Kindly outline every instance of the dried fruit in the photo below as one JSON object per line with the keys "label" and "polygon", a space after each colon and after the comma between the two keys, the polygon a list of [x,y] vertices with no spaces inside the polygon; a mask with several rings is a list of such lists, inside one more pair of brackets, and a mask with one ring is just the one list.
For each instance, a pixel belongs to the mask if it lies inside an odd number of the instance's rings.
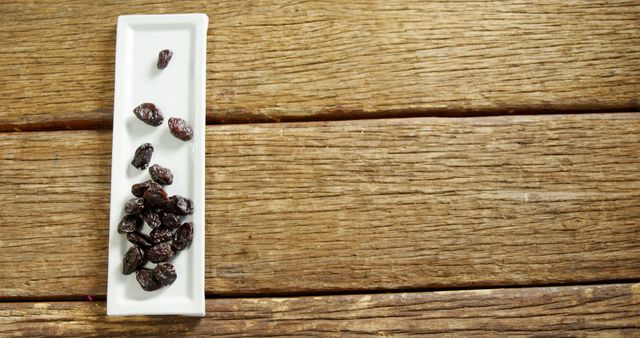
{"label": "dried fruit", "polygon": [[[169,197],[163,186],[173,184],[173,177],[171,170],[156,164],[149,166],[154,150],[153,146],[148,143],[143,143],[136,149],[134,157],[131,162],[133,166],[141,170],[147,168],[152,179],[131,186],[131,192],[136,198],[131,199],[126,202],[124,208],[127,215],[118,223],[118,232],[127,235],[127,240],[134,245],[128,250],[123,258],[122,272],[126,275],[136,272],[136,279],[144,290],[150,291],[173,284],[177,277],[175,266],[166,262],[180,251],[186,249],[191,243],[193,239],[193,225],[190,221],[180,224],[180,216],[185,216],[193,214],[193,204],[191,200],[179,195]],[[162,124],[164,118],[161,111],[152,103],[143,103],[134,109],[134,113],[139,119],[150,125],[155,126]],[[193,129],[181,118],[169,118],[169,126],[171,134],[182,140],[190,140],[193,136]],[[158,68],[162,69],[167,66],[172,54],[168,49],[160,53],[158,61]],[[144,222],[153,230],[147,235],[141,232]],[[159,264],[152,270],[144,267],[148,261]]]}
{"label": "dried fruit", "polygon": [[140,247],[144,249],[151,247],[153,244],[151,240],[148,236],[137,231],[136,232],[132,232],[127,234],[127,238],[129,242]]}
{"label": "dried fruit", "polygon": [[173,54],[171,50],[167,49],[160,51],[159,54],[157,64],[157,68],[161,70],[166,68],[169,63],[171,59]]}
{"label": "dried fruit", "polygon": [[149,165],[154,149],[152,145],[148,143],[142,143],[136,150],[133,158],[131,164],[138,169],[142,170],[146,169]]}
{"label": "dried fruit", "polygon": [[144,261],[144,251],[140,247],[133,245],[127,252],[124,257],[123,262],[123,274],[127,275],[132,273],[138,269],[139,267],[143,265]]}
{"label": "dried fruit", "polygon": [[175,281],[177,277],[177,272],[176,274],[175,266],[169,263],[160,263],[153,269],[152,274],[153,278],[161,284],[165,286],[171,285]]}
{"label": "dried fruit", "polygon": [[170,133],[177,138],[181,140],[186,141],[190,140],[193,136],[193,131],[192,127],[188,125],[186,121],[180,118],[171,117],[168,121],[168,125],[170,130]]}
{"label": "dried fruit", "polygon": [[123,217],[123,219],[119,222],[117,231],[122,234],[126,233],[130,233],[138,230],[142,227],[143,223],[143,220],[139,217],[135,215],[127,215]]}
{"label": "dried fruit", "polygon": [[171,185],[173,182],[173,175],[169,169],[161,166],[157,164],[155,164],[149,167],[149,172],[153,181],[154,181],[162,185]]}
{"label": "dried fruit", "polygon": [[151,262],[155,263],[164,262],[171,258],[175,253],[169,244],[165,243],[160,243],[150,248],[147,253],[147,257]]}
{"label": "dried fruit", "polygon": [[184,216],[189,215],[193,213],[193,206],[191,200],[184,197],[178,195],[170,196],[171,205],[173,212],[178,215]]}
{"label": "dried fruit", "polygon": [[146,222],[146,224],[150,227],[154,229],[160,226],[161,224],[161,220],[159,214],[151,209],[145,208],[141,214],[142,219]]}
{"label": "dried fruit", "polygon": [[142,198],[135,198],[126,202],[124,209],[126,214],[139,214],[143,211],[144,207],[144,199]]}
{"label": "dried fruit", "polygon": [[151,231],[150,234],[151,241],[155,244],[168,241],[172,239],[174,232],[174,230],[164,227],[160,227]]}
{"label": "dried fruit", "polygon": [[152,126],[158,126],[162,124],[164,117],[161,111],[155,104],[151,103],[143,103],[136,107],[133,111],[136,116],[145,123]]}
{"label": "dried fruit", "polygon": [[179,227],[174,236],[172,246],[174,250],[178,251],[183,250],[188,247],[192,240],[193,234],[193,226],[191,222],[185,222]]}
{"label": "dried fruit", "polygon": [[143,197],[144,193],[147,189],[151,187],[162,188],[158,183],[152,181],[152,180],[148,180],[146,181],[141,183],[133,184],[131,190],[133,195],[137,197]]}
{"label": "dried fruit", "polygon": [[153,277],[152,270],[144,268],[137,271],[136,275],[136,279],[144,291],[153,291],[159,289],[162,285],[157,281]]}
{"label": "dried fruit", "polygon": [[166,208],[170,201],[167,194],[165,190],[161,188],[152,187],[146,190],[143,196],[143,198],[147,205],[153,208],[160,209]]}
{"label": "dried fruit", "polygon": [[178,228],[180,225],[180,221],[177,216],[171,213],[161,213],[160,216],[163,228],[164,227],[165,227],[173,229]]}

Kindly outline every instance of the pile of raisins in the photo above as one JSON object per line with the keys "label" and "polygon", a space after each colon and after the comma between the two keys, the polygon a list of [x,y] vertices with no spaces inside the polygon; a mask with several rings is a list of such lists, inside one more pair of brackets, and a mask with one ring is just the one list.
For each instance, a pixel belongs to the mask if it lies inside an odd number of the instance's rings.
{"label": "pile of raisins", "polygon": [[[155,164],[149,168],[152,179],[131,186],[132,193],[135,197],[126,202],[124,209],[126,214],[118,225],[118,232],[127,236],[128,241],[132,243],[123,260],[123,274],[128,275],[136,271],[136,279],[144,290],[151,291],[171,284],[177,279],[176,268],[168,261],[178,253],[188,247],[193,237],[193,224],[189,222],[183,222],[180,218],[193,214],[193,205],[189,199],[179,195],[169,196],[162,185],[170,185],[174,178],[169,169]],[[144,268],[147,262],[158,263],[153,269]],[[142,232],[145,223],[151,230],[148,236]]]}
{"label": "pile of raisins", "polygon": [[[176,267],[167,261],[189,246],[193,237],[193,224],[181,219],[193,213],[193,203],[187,198],[179,195],[169,196],[164,187],[172,184],[174,180],[171,170],[156,164],[149,166],[155,148],[150,143],[142,143],[135,152],[131,165],[140,170],[148,169],[151,180],[135,184],[130,188],[134,197],[125,203],[124,210],[126,214],[118,224],[118,233],[125,234],[131,245],[123,259],[122,271],[126,276],[136,272],[136,279],[144,291],[153,291],[172,284],[177,278]],[[152,126],[160,126],[165,119],[161,111],[154,103],[142,103],[133,110],[134,114],[145,123]],[[171,135],[186,142],[193,137],[193,130],[184,120],[177,118],[170,118],[168,123]],[[169,50],[160,51],[157,65],[158,69],[165,69],[174,54]],[[152,230],[147,235],[142,231],[145,224]],[[153,269],[145,268],[148,262],[157,263]]]}

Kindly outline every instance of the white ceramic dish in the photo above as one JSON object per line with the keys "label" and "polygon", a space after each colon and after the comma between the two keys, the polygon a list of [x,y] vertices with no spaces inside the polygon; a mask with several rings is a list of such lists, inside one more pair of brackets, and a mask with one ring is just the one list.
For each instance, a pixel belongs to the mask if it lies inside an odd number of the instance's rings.
{"label": "white ceramic dish", "polygon": [[[205,102],[206,35],[209,18],[203,14],[179,14],[175,15],[135,15],[119,17],[117,29],[115,89],[113,125],[111,194],[109,246],[107,315],[178,315],[205,316],[204,276],[205,230],[204,218]],[[136,280],[135,274],[122,275],[122,261],[125,253],[131,245],[124,235],[117,233],[117,226],[124,215],[123,206],[132,197],[131,185],[150,179],[148,171],[135,169],[130,163],[136,149],[141,143],[151,143],[155,149],[151,162],[170,168],[174,175],[174,184],[164,187],[170,195],[180,195],[190,198],[193,202],[195,212],[184,220],[194,222],[193,241],[189,247],[170,260],[176,267],[178,278],[172,285],[150,292],[143,291]],[[138,119],[131,111],[142,102],[154,102],[164,114],[164,123],[157,127],[148,126]],[[194,135],[191,141],[181,141],[171,135],[167,123],[168,117],[179,117],[184,119],[193,127]],[[156,66],[159,51],[170,48],[174,54],[167,68],[159,71]],[[145,224],[145,234],[150,228]],[[156,265],[148,262],[148,268]]]}

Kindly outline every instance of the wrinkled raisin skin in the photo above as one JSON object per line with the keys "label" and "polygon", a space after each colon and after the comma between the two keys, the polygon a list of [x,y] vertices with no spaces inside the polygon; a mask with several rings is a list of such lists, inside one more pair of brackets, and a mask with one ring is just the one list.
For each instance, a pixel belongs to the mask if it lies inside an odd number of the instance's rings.
{"label": "wrinkled raisin skin", "polygon": [[155,104],[151,103],[143,103],[136,107],[133,111],[136,116],[142,121],[147,124],[153,126],[157,126],[161,125],[164,120],[164,117],[161,111]]}
{"label": "wrinkled raisin skin", "polygon": [[129,242],[140,247],[144,249],[147,249],[153,245],[153,244],[149,236],[143,234],[137,231],[126,234]]}
{"label": "wrinkled raisin skin", "polygon": [[149,167],[149,172],[152,179],[156,182],[161,185],[171,185],[173,182],[173,175],[170,169],[161,166],[157,164],[155,164]]}
{"label": "wrinkled raisin skin", "polygon": [[142,226],[143,224],[143,220],[139,217],[136,215],[127,215],[123,217],[123,219],[119,222],[117,231],[122,234],[129,233],[139,230]]}
{"label": "wrinkled raisin skin", "polygon": [[170,130],[170,133],[177,138],[181,140],[186,141],[191,140],[193,136],[193,131],[192,127],[188,125],[186,121],[180,118],[171,117],[168,121],[168,125]]}
{"label": "wrinkled raisin skin", "polygon": [[173,212],[178,215],[184,216],[189,215],[193,213],[193,206],[192,201],[184,197],[178,195],[170,196],[171,205]]}
{"label": "wrinkled raisin skin", "polygon": [[160,243],[150,248],[147,252],[147,257],[151,262],[155,263],[166,262],[169,258],[173,257],[175,253],[169,244],[165,243]]}
{"label": "wrinkled raisin skin", "polygon": [[159,289],[162,285],[157,281],[153,278],[153,274],[151,269],[144,268],[137,271],[136,275],[136,279],[144,291],[153,291]]}
{"label": "wrinkled raisin skin", "polygon": [[128,275],[132,273],[142,266],[144,262],[144,253],[143,249],[139,247],[134,245],[127,252],[124,257],[123,262],[123,274]]}
{"label": "wrinkled raisin skin", "polygon": [[145,203],[150,207],[158,209],[162,209],[166,208],[170,201],[168,196],[166,192],[161,188],[157,188],[153,187],[146,190],[143,196]]}
{"label": "wrinkled raisin skin", "polygon": [[144,199],[142,198],[134,198],[126,202],[124,210],[126,214],[140,214],[144,209]]}
{"label": "wrinkled raisin skin", "polygon": [[174,250],[178,251],[183,250],[189,246],[192,240],[193,234],[193,225],[189,222],[185,222],[179,227],[174,236],[172,246]]}
{"label": "wrinkled raisin skin", "polygon": [[157,212],[154,211],[147,208],[145,208],[141,214],[142,219],[152,228],[154,229],[160,226],[161,225],[161,221],[160,217]]}
{"label": "wrinkled raisin skin", "polygon": [[156,229],[155,229],[150,232],[150,237],[153,244],[157,244],[171,240],[173,236],[174,232],[174,230],[164,227],[160,227]]}
{"label": "wrinkled raisin skin", "polygon": [[152,145],[148,143],[144,143],[139,146],[136,150],[133,158],[131,164],[138,169],[141,170],[147,169],[148,167],[154,151],[154,149]]}
{"label": "wrinkled raisin skin", "polygon": [[139,183],[132,185],[131,191],[134,196],[139,197],[143,197],[143,196],[146,191],[147,190],[152,187],[158,188],[162,188],[159,184],[151,180],[147,180],[147,181],[140,183]]}
{"label": "wrinkled raisin skin", "polygon": [[166,49],[159,52],[157,64],[157,68],[161,70],[165,69],[168,65],[171,59],[173,54],[171,50],[167,49]]}
{"label": "wrinkled raisin skin", "polygon": [[165,286],[171,285],[175,281],[177,277],[177,272],[176,274],[175,266],[169,263],[160,263],[153,269],[152,274],[153,278],[161,284]]}
{"label": "wrinkled raisin skin", "polygon": [[171,213],[161,213],[160,216],[163,228],[164,227],[174,229],[178,228],[180,225],[180,221],[177,216]]}

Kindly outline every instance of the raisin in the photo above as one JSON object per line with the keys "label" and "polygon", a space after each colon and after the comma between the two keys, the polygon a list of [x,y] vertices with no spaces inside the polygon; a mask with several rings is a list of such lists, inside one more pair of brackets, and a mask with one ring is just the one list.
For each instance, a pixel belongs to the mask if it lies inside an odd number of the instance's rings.
{"label": "raisin", "polygon": [[149,236],[143,234],[137,231],[126,234],[129,242],[142,248],[148,248],[152,246],[153,244]]}
{"label": "raisin", "polygon": [[173,54],[171,50],[167,49],[166,49],[159,52],[157,64],[157,68],[161,70],[166,68],[169,63],[171,59]]}
{"label": "raisin", "polygon": [[147,253],[147,257],[151,262],[156,263],[162,262],[166,261],[173,256],[175,253],[169,244],[164,243],[160,243],[150,248]]}
{"label": "raisin", "polygon": [[178,195],[170,196],[171,205],[173,212],[178,215],[184,216],[189,215],[193,213],[193,206],[191,200],[184,197]]}
{"label": "raisin", "polygon": [[161,224],[161,220],[159,214],[156,212],[147,208],[145,208],[141,214],[142,219],[152,228],[154,229],[160,226]]}
{"label": "raisin", "polygon": [[161,111],[155,104],[151,103],[143,103],[136,107],[133,111],[136,116],[142,121],[147,124],[153,126],[157,126],[161,125],[164,120],[164,117]]}
{"label": "raisin", "polygon": [[142,198],[135,198],[126,202],[124,210],[125,210],[125,213],[130,214],[139,214],[143,211],[144,207],[144,199]]}
{"label": "raisin", "polygon": [[119,222],[117,231],[122,234],[129,233],[139,230],[142,226],[143,225],[143,221],[141,218],[136,215],[127,215]]}
{"label": "raisin", "polygon": [[127,252],[123,260],[123,274],[128,275],[132,273],[142,266],[144,262],[144,251],[140,247],[133,245]]}
{"label": "raisin", "polygon": [[192,127],[188,125],[186,121],[180,118],[171,117],[168,121],[168,125],[170,130],[170,133],[177,138],[181,140],[186,141],[192,139],[193,135],[193,131]]}
{"label": "raisin", "polygon": [[155,244],[168,241],[172,239],[174,232],[174,230],[164,227],[160,227],[151,231],[150,234],[151,241]]}
{"label": "raisin", "polygon": [[146,190],[143,196],[145,202],[149,206],[153,208],[160,209],[166,208],[170,201],[166,192],[164,189],[160,188],[153,187]]}
{"label": "raisin", "polygon": [[160,185],[155,182],[154,183],[151,179],[141,183],[133,184],[131,190],[133,195],[137,197],[143,197],[145,191],[150,188],[153,187],[158,188],[158,189],[162,188]]}
{"label": "raisin", "polygon": [[173,175],[170,169],[161,166],[157,164],[155,164],[149,167],[149,172],[153,181],[154,181],[162,185],[171,185],[173,182]]}
{"label": "raisin", "polygon": [[162,285],[157,281],[153,277],[152,270],[144,268],[137,271],[136,275],[136,279],[144,291],[153,291],[159,289]]}
{"label": "raisin", "polygon": [[173,229],[178,228],[180,225],[180,221],[176,215],[172,213],[165,212],[160,214],[161,222],[162,222],[162,226]]}
{"label": "raisin", "polygon": [[179,227],[174,236],[172,246],[174,250],[179,251],[184,249],[188,247],[192,240],[193,234],[193,225],[189,222],[185,222]]}
{"label": "raisin", "polygon": [[148,143],[144,143],[139,146],[136,150],[133,158],[131,164],[138,169],[142,170],[146,169],[149,165],[154,149],[152,145]]}
{"label": "raisin", "polygon": [[153,278],[162,285],[167,286],[172,284],[176,280],[177,276],[175,266],[169,263],[160,263],[153,269],[152,274]]}

